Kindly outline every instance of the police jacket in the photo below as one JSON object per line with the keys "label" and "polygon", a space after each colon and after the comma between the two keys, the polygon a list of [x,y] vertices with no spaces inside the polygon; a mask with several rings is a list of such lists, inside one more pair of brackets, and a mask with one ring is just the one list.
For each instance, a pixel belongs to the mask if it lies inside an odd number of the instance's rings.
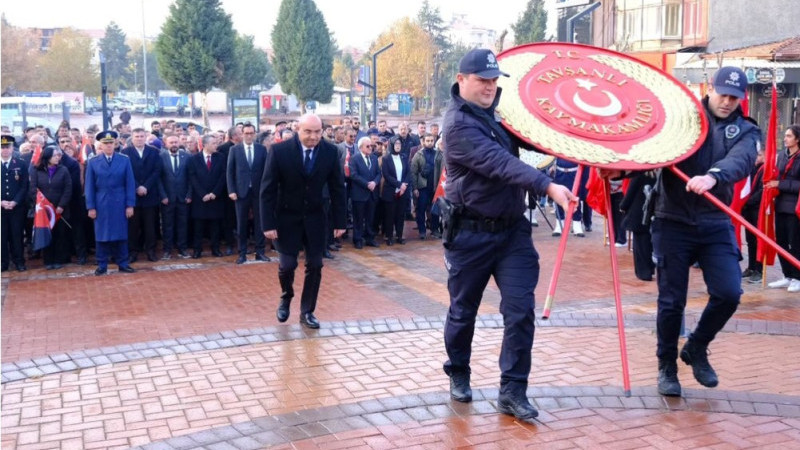
{"label": "police jacket", "polygon": [[524,196],[527,190],[542,195],[552,181],[539,170],[519,160],[519,141],[510,136],[502,127],[495,116],[495,110],[503,89],[499,88],[494,102],[487,110],[466,101],[460,95],[457,82],[451,89],[451,101],[443,121],[443,137],[445,145],[445,161],[447,169],[447,182],[445,186],[445,196],[451,202],[464,205],[467,211],[473,214],[490,218],[516,219],[525,212]]}
{"label": "police jacket", "polygon": [[794,214],[796,206],[798,202],[798,192],[800,192],[800,160],[800,152],[795,153],[791,158],[787,149],[779,153],[777,162],[778,176],[778,189],[779,193],[775,200],[775,212],[782,213]]}
{"label": "police jacket", "polygon": [[[709,130],[699,150],[685,160],[677,164],[678,168],[691,178],[697,176],[709,174],[718,181],[709,192],[726,204],[730,204],[733,196],[733,188],[735,183],[748,175],[755,163],[757,142],[760,138],[760,131],[757,126],[744,118],[741,108],[737,108],[727,119],[715,118],[708,108],[708,96],[702,101],[709,124]],[[656,217],[694,225],[701,220],[729,220],[727,214],[699,195],[686,191],[686,183],[669,170],[664,169],[659,179],[655,213]]]}

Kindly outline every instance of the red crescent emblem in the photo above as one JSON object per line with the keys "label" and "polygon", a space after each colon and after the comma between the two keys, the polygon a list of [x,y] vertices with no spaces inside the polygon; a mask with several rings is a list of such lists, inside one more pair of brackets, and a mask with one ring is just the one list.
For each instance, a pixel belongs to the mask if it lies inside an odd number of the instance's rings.
{"label": "red crescent emblem", "polygon": [[497,82],[504,90],[498,109],[504,124],[511,132],[546,152],[581,164],[620,169],[649,169],[675,163],[687,157],[700,146],[707,131],[707,122],[700,103],[685,86],[662,71],[621,53],[583,45],[556,43],[527,44],[510,49],[497,56],[501,69],[510,74],[510,78],[501,77]]}

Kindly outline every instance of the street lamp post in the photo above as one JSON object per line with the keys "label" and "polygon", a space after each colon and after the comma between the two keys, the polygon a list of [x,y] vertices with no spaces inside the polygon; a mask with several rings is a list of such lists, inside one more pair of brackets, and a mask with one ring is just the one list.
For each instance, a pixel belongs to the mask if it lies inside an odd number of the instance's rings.
{"label": "street lamp post", "polygon": [[377,60],[377,56],[381,53],[387,50],[393,46],[393,43],[391,43],[386,46],[380,49],[372,55],[372,65],[373,75],[371,80],[374,85],[372,95],[373,99],[372,100],[373,105],[372,112],[372,120],[377,122]]}

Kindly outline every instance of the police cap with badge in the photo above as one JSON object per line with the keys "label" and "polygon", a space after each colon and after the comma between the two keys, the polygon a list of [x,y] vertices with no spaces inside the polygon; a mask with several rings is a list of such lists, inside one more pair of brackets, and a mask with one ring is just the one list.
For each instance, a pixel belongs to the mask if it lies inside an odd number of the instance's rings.
{"label": "police cap with badge", "polygon": [[[745,98],[745,93],[748,84],[746,74],[740,69],[735,67],[728,66],[720,68],[713,76],[712,83],[714,91],[721,95],[726,95],[735,97],[739,99]],[[727,139],[734,139],[741,131],[739,126],[735,124],[731,124],[725,127],[725,135]]]}
{"label": "police cap with badge", "polygon": [[96,141],[107,143],[111,143],[115,142],[118,137],[118,133],[114,131],[104,130],[95,136]]}
{"label": "police cap with badge", "polygon": [[4,134],[0,139],[0,144],[1,142],[2,147],[11,146],[13,147],[15,144],[15,139],[13,136]]}
{"label": "police cap with badge", "polygon": [[488,79],[498,78],[500,76],[509,77],[509,74],[499,70],[499,66],[496,58],[493,52],[487,49],[473,49],[463,56],[459,64],[459,73],[466,75],[470,74],[474,74],[481,78]]}

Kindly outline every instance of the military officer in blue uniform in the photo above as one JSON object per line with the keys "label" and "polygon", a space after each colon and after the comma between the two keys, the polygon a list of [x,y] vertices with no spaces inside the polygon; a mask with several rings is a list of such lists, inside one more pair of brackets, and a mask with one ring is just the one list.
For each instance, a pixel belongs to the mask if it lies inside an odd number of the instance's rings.
{"label": "military officer in blue uniform", "polygon": [[128,219],[133,216],[136,199],[136,186],[131,164],[128,157],[113,150],[118,136],[115,131],[104,131],[95,135],[99,151],[97,155],[88,161],[85,176],[85,192],[88,215],[94,222],[96,245],[97,268],[95,274],[99,276],[106,274],[109,256],[113,256],[121,272],[131,273],[135,271],[129,264],[128,239]]}
{"label": "military officer in blue uniform", "polygon": [[451,90],[451,102],[444,119],[443,134],[448,179],[445,188],[445,197],[449,203],[441,208],[445,227],[444,242],[450,304],[443,336],[448,357],[443,370],[450,376],[450,395],[455,401],[468,402],[472,400],[470,384],[470,357],[476,317],[482,296],[490,277],[494,277],[502,296],[500,308],[504,322],[504,334],[499,363],[501,374],[498,410],[523,420],[535,418],[539,413],[530,403],[526,395],[530,370],[534,328],[534,291],[539,275],[538,257],[531,238],[531,224],[524,217],[526,191],[549,196],[566,209],[575,198],[567,187],[553,183],[551,179],[519,159],[519,144],[500,124],[494,113],[501,94],[496,81],[502,75],[494,54],[488,49],[474,49],[461,59],[456,81]]}
{"label": "military officer in blue uniform", "polygon": [[23,248],[23,237],[27,207],[25,200],[27,198],[29,182],[28,167],[24,161],[18,157],[13,155],[15,140],[11,135],[1,135],[1,149],[0,157],[2,164],[2,201],[0,205],[2,209],[2,271],[7,271],[11,260],[18,271],[26,271]]}

